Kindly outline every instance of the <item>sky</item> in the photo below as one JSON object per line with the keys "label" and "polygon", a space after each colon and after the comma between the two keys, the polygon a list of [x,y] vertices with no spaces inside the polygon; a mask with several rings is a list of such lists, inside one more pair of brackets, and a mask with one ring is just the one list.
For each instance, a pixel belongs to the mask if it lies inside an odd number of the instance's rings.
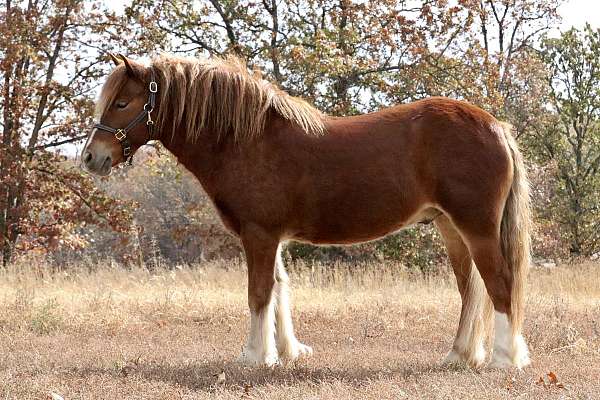
{"label": "sky", "polygon": [[560,29],[562,31],[567,30],[574,26],[577,28],[581,28],[588,22],[595,28],[600,28],[600,0],[569,0],[559,8],[559,12],[563,20]]}

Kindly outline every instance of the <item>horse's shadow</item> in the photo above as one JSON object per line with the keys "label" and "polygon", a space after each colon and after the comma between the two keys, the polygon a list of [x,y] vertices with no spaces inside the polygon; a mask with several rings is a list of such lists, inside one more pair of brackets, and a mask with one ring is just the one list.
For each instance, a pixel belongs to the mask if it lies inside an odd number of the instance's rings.
{"label": "horse's shadow", "polygon": [[296,383],[312,383],[316,384],[331,381],[340,381],[353,386],[359,386],[367,380],[395,377],[403,379],[424,374],[432,374],[448,372],[448,366],[413,363],[403,366],[396,365],[391,368],[385,366],[370,368],[350,365],[338,367],[310,367],[309,363],[289,366],[278,366],[273,368],[255,367],[246,367],[234,362],[216,362],[194,363],[183,365],[157,364],[141,365],[132,373],[145,380],[159,381],[195,390],[211,391],[220,388],[232,390],[238,389],[242,391],[267,385],[290,385]]}

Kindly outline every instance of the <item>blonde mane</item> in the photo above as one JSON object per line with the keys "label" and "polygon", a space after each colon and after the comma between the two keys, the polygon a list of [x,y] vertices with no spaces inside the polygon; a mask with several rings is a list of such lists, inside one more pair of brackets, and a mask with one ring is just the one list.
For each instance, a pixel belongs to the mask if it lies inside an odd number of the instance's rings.
{"label": "blonde mane", "polygon": [[[175,134],[176,129],[185,128],[188,141],[196,141],[204,130],[212,131],[220,138],[227,134],[232,134],[238,143],[261,136],[269,110],[273,110],[282,117],[300,127],[307,135],[323,135],[324,129],[322,114],[304,100],[289,95],[272,84],[248,72],[246,65],[236,57],[201,59],[191,59],[162,55],[152,61],[152,65],[160,76],[160,104],[157,117],[161,131],[166,132],[170,130]],[[164,126],[168,120],[172,121],[172,126]]]}

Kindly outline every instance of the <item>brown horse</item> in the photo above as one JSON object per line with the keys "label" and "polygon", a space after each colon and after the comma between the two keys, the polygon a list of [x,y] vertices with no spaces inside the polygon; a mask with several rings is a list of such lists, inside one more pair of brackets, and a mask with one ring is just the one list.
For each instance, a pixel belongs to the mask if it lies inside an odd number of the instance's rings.
{"label": "brown horse", "polygon": [[521,334],[525,277],[529,259],[529,196],[524,164],[508,126],[474,105],[443,98],[431,98],[365,115],[341,118],[326,117],[301,99],[292,97],[250,72],[236,59],[183,59],[162,55],[147,67],[123,57],[112,57],[117,66],[109,76],[101,93],[97,111],[99,120],[82,153],[82,163],[89,172],[104,175],[152,138],[160,141],[199,181],[213,202],[225,225],[242,240],[248,264],[248,299],[251,316],[249,337],[241,359],[252,364],[271,365],[312,353],[312,349],[296,340],[288,300],[288,278],[281,259],[281,243],[290,239],[318,244],[347,244],[373,240],[420,221],[434,219],[444,239],[463,300],[458,332],[446,362],[463,362],[478,368],[485,360],[484,342],[493,314],[496,322],[491,366],[521,368],[529,363],[527,347]]}

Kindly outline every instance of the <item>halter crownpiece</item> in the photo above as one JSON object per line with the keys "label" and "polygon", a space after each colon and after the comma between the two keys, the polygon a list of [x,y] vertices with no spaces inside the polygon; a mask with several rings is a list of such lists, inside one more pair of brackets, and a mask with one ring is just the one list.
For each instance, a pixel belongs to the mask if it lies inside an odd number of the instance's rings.
{"label": "halter crownpiece", "polygon": [[94,128],[108,132],[113,134],[120,144],[122,148],[123,155],[129,165],[132,165],[132,151],[131,144],[128,137],[128,132],[136,126],[146,119],[146,124],[148,131],[148,138],[147,142],[153,139],[154,133],[154,122],[151,115],[154,109],[156,100],[156,94],[158,91],[158,85],[155,79],[154,70],[151,73],[151,79],[148,87],[149,91],[148,101],[144,104],[143,109],[134,120],[133,120],[124,128],[115,128],[99,123],[94,124]]}

